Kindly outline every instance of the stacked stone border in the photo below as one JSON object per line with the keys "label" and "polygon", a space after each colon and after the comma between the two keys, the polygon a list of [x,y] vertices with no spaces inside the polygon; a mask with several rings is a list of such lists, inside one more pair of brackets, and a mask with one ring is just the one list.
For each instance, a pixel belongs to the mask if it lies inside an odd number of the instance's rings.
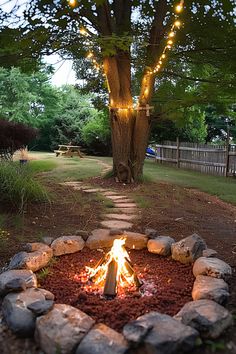
{"label": "stacked stone border", "polygon": [[[2,308],[4,318],[9,328],[17,335],[24,337],[33,337],[45,354],[68,354],[72,353],[81,354],[115,354],[132,353],[143,354],[155,352],[168,353],[188,352],[201,343],[203,338],[214,339],[220,336],[223,331],[232,324],[232,316],[224,306],[229,298],[229,293],[227,281],[232,273],[231,266],[216,257],[216,252],[209,249],[203,239],[199,235],[194,234],[177,242],[171,237],[158,235],[155,230],[147,229],[144,234],[120,230],[96,229],[89,236],[83,231],[74,236],[62,236],[53,241],[47,238],[44,243],[28,243],[25,250],[13,256],[8,267],[0,276],[0,295],[3,299]],[[85,246],[94,249],[111,247],[114,238],[126,237],[126,248],[139,250],[147,248],[149,252],[162,256],[170,257],[179,262],[193,264],[193,273],[196,278],[192,290],[193,301],[186,303],[180,311],[173,317],[157,312],[150,312],[125,325],[122,334],[115,331],[104,324],[96,324],[92,318],[77,308],[64,304],[54,304],[54,295],[50,292],[37,286],[37,276],[33,273],[48,265],[53,257],[81,251]]]}

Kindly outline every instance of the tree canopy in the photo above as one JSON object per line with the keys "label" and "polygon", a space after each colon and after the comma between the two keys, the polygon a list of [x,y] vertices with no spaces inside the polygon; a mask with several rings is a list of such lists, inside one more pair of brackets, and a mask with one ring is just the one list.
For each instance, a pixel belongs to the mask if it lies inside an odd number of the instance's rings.
{"label": "tree canopy", "polygon": [[[83,1],[34,0],[23,3],[23,11],[18,4],[10,11],[2,11],[0,17],[2,21],[2,33],[10,27],[15,30],[5,36],[18,37],[22,52],[22,57],[37,58],[44,54],[59,52],[62,56],[83,62],[85,76],[85,80],[90,87],[94,79],[94,70],[99,72],[95,89],[103,90],[105,87],[109,94],[110,117],[112,136],[114,171],[120,180],[128,180],[137,179],[142,173],[142,167],[150,126],[150,114],[149,105],[155,103],[159,115],[166,111],[170,115],[176,114],[183,117],[187,107],[192,112],[191,102],[199,103],[219,101],[224,108],[232,103],[235,92],[235,34],[234,17],[235,5],[233,0],[220,1],[216,0],[187,1],[163,0],[153,1],[109,0]],[[120,177],[119,167],[126,170],[126,176]],[[163,92],[166,102],[161,101],[161,92]],[[35,56],[30,56],[31,51]]]}

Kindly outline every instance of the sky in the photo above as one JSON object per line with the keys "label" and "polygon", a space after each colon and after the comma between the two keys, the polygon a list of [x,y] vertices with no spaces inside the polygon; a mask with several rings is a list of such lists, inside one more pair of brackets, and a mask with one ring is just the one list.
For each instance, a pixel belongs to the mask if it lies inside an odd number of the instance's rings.
{"label": "sky", "polygon": [[[76,79],[74,70],[72,68],[73,62],[70,60],[62,60],[59,55],[55,54],[52,55],[44,57],[44,61],[47,63],[52,64],[55,70],[55,72],[51,79],[52,84],[56,86],[61,86],[65,84],[74,84],[78,81]],[[15,1],[11,0],[7,1],[8,0],[0,0],[0,8],[7,12],[10,12],[15,4]],[[18,0],[18,4],[24,3],[23,2],[23,0]],[[22,13],[22,8],[19,9],[20,13]]]}
{"label": "sky", "polygon": [[51,83],[56,86],[61,86],[65,84],[74,84],[79,81],[76,78],[74,70],[72,69],[73,61],[71,60],[62,60],[60,56],[56,54],[55,54],[45,57],[44,56],[44,61],[49,64],[52,64],[55,70],[55,72],[51,79]]}

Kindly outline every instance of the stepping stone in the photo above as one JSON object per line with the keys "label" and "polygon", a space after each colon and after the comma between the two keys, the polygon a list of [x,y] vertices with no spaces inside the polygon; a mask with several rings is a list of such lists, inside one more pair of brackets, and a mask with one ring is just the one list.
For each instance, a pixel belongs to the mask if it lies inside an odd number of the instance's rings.
{"label": "stepping stone", "polygon": [[132,200],[128,198],[124,199],[120,199],[113,202],[116,202],[121,204],[126,203],[134,203],[133,200]]}
{"label": "stepping stone", "polygon": [[80,185],[82,186],[76,186],[72,188],[75,190],[80,190],[92,188],[89,186],[84,186]]}
{"label": "stepping stone", "polygon": [[106,196],[117,195],[117,192],[109,191],[107,191],[103,193],[105,197]]}
{"label": "stepping stone", "polygon": [[126,196],[112,195],[108,196],[106,196],[107,198],[116,201],[114,200],[119,200],[119,199],[123,200],[127,197]]}
{"label": "stepping stone", "polygon": [[90,189],[83,189],[84,192],[89,193],[94,193],[103,191],[103,189],[97,188],[94,188]]}
{"label": "stepping stone", "polygon": [[82,183],[81,181],[67,181],[69,182],[58,183],[62,185],[67,185],[71,186],[79,184],[83,184]]}
{"label": "stepping stone", "polygon": [[104,221],[100,222],[101,225],[107,228],[113,228],[124,229],[128,229],[132,228],[133,224],[129,222],[125,221],[113,220],[107,220],[109,221]]}
{"label": "stepping stone", "polygon": [[106,218],[111,219],[124,220],[129,221],[137,218],[139,216],[135,215],[130,215],[122,214],[118,214],[110,213],[112,214],[107,214],[103,216]]}
{"label": "stepping stone", "polygon": [[132,202],[128,203],[128,202],[126,203],[122,203],[118,202],[120,203],[115,203],[115,208],[135,208],[138,206],[134,203],[130,203]]}
{"label": "stepping stone", "polygon": [[110,208],[106,210],[107,212],[110,211],[112,213],[119,213],[132,214],[136,214],[140,213],[139,209],[135,208]]}

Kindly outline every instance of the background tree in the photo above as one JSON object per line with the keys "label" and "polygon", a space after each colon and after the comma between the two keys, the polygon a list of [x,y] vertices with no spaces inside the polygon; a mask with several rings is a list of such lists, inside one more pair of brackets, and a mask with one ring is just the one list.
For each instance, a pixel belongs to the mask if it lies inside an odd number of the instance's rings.
{"label": "background tree", "polygon": [[37,134],[37,130],[22,123],[10,122],[4,119],[0,119],[0,158],[4,160],[11,160],[15,151],[26,146],[35,138]]}
{"label": "background tree", "polygon": [[[64,1],[43,0],[39,1],[34,0],[26,4],[24,20],[20,24],[25,40],[31,42],[34,37],[37,44],[37,38],[41,35],[38,45],[42,52],[52,53],[57,50],[66,55],[70,54],[72,58],[83,58],[90,49],[89,56],[98,69],[100,64],[96,64],[95,57],[102,63],[106,78],[107,86],[109,93],[110,117],[112,132],[112,139],[114,171],[122,181],[128,181],[138,178],[141,174],[150,127],[150,118],[147,107],[151,102],[154,90],[158,88],[159,82],[163,76],[158,76],[160,80],[155,80],[157,74],[165,75],[173,79],[177,76],[185,79],[188,75],[188,67],[185,63],[193,63],[203,68],[206,65],[211,65],[215,68],[234,55],[235,35],[233,17],[234,3],[230,0],[220,1],[207,0],[194,2],[190,1],[185,1],[184,22],[184,27],[177,36],[178,41],[174,51],[170,51],[178,24],[172,27],[175,17],[172,11],[177,4],[177,12],[183,6],[183,1],[178,2],[165,0],[153,1],[109,0],[76,2],[71,0],[71,7]],[[232,79],[225,74],[224,79],[224,85],[232,86]],[[216,85],[219,80],[212,71],[211,80]],[[136,83],[132,88],[132,72],[138,73],[135,77]],[[203,77],[196,76],[191,78],[197,82],[202,81]],[[169,64],[162,70],[166,57]],[[2,17],[5,22],[9,14],[4,13]],[[138,105],[134,107],[134,100],[135,96]],[[79,35],[78,28],[84,26]],[[161,56],[165,47],[165,58]],[[232,70],[232,65],[228,65],[228,69]],[[175,68],[183,70],[175,72]],[[122,176],[118,171],[122,168]],[[47,26],[43,25],[47,20]],[[172,68],[173,63],[177,64]]]}
{"label": "background tree", "polygon": [[[99,112],[92,104],[93,95],[82,95],[79,90],[71,86],[67,85],[62,88],[61,93],[62,97],[61,102],[61,108],[59,113],[54,118],[53,122],[50,122],[50,128],[49,137],[52,149],[56,148],[60,144],[66,144],[70,142],[76,145],[83,145],[87,147],[96,139],[99,142],[104,144],[107,137],[106,128],[104,124],[105,116],[104,112]],[[104,126],[106,130],[102,132]],[[97,151],[101,151],[101,149]]]}
{"label": "background tree", "polygon": [[4,118],[10,121],[20,122],[34,127],[39,128],[59,110],[60,106],[60,94],[58,90],[49,84],[49,78],[48,74],[45,70],[36,72],[33,74],[22,73],[19,68],[14,68],[8,69],[0,67],[0,98],[1,102],[0,109],[0,115]]}

